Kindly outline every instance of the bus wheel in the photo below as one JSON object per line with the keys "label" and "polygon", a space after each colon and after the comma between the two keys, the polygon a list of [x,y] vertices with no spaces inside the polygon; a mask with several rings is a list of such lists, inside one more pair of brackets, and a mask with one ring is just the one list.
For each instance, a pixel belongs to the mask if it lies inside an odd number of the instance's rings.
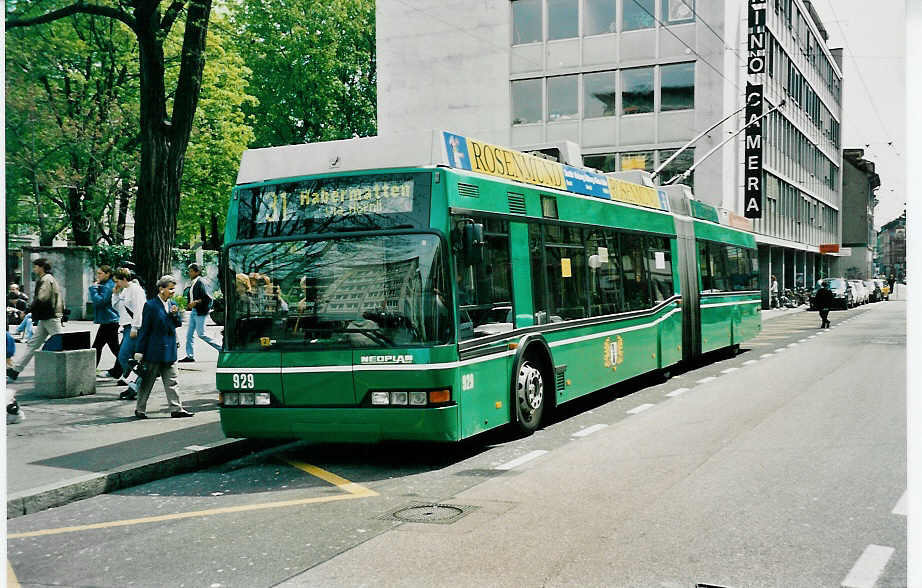
{"label": "bus wheel", "polygon": [[518,428],[524,433],[529,434],[536,430],[541,420],[545,403],[545,386],[541,371],[531,362],[526,360],[522,363],[517,376],[516,389],[516,411]]}

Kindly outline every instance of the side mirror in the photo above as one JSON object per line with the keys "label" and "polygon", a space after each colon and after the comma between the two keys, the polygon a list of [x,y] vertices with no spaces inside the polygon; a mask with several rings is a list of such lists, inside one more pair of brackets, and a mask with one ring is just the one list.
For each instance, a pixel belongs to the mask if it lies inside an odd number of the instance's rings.
{"label": "side mirror", "polygon": [[467,264],[479,266],[483,263],[484,259],[483,251],[484,245],[484,232],[483,225],[478,223],[467,223],[463,225],[463,244],[464,256]]}

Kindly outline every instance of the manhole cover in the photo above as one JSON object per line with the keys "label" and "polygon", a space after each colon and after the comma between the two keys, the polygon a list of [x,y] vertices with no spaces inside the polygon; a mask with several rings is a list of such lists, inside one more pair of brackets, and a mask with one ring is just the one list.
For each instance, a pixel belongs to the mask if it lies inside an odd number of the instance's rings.
{"label": "manhole cover", "polygon": [[459,519],[475,508],[470,506],[442,504],[413,504],[401,508],[380,518],[396,520],[403,522],[420,523],[449,524]]}

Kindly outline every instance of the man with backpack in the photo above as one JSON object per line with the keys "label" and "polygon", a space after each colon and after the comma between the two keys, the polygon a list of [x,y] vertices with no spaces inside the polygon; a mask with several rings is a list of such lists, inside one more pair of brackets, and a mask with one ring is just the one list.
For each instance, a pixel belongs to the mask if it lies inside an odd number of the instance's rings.
{"label": "man with backpack", "polygon": [[211,307],[212,299],[205,283],[201,276],[201,269],[198,264],[194,263],[188,266],[188,272],[192,281],[188,289],[187,301],[190,313],[186,336],[186,356],[178,361],[182,363],[194,362],[194,336],[196,335],[216,350],[221,351],[221,346],[205,333],[204,327]]}

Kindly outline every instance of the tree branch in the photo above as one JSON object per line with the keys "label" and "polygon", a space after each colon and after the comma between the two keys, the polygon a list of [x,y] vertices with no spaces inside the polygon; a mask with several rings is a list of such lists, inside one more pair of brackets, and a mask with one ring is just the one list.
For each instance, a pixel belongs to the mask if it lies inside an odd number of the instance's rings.
{"label": "tree branch", "polygon": [[200,93],[205,56],[207,30],[211,8],[211,0],[191,0],[187,12],[186,25],[182,47],[182,57],[173,104],[172,129],[173,138],[187,143]]}
{"label": "tree branch", "polygon": [[91,4],[85,4],[83,0],[79,0],[70,5],[36,17],[19,19],[11,18],[8,12],[5,24],[5,30],[30,26],[52,22],[79,13],[103,16],[116,19],[127,25],[131,30],[136,32],[136,21],[132,16],[120,10],[106,6]]}
{"label": "tree branch", "polygon": [[166,11],[162,19],[161,18],[160,28],[164,36],[168,35],[174,23],[182,11],[185,7],[185,2],[181,0],[174,0]]}

